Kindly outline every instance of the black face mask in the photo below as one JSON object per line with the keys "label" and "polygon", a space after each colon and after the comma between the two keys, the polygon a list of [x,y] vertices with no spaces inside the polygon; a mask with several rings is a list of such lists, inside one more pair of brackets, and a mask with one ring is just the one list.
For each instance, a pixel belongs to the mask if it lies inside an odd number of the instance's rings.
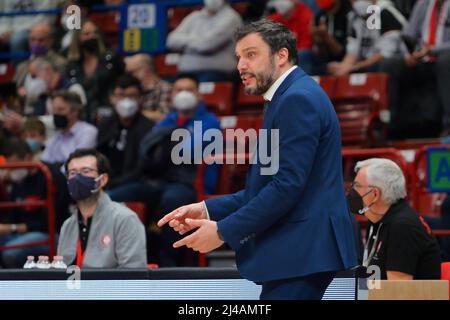
{"label": "black face mask", "polygon": [[54,114],[53,116],[53,120],[54,124],[57,129],[65,129],[68,125],[68,120],[66,116],[64,115],[60,115]]}
{"label": "black face mask", "polygon": [[357,191],[352,188],[349,192],[347,196],[347,200],[350,212],[354,214],[364,215],[364,213],[368,210],[370,206],[365,206],[362,198],[369,194],[372,190],[369,191],[365,194],[361,196]]}
{"label": "black face mask", "polygon": [[99,47],[98,46],[98,40],[95,38],[90,38],[92,39],[88,39],[81,42],[80,45],[82,50],[85,51],[92,53],[94,53],[98,52]]}

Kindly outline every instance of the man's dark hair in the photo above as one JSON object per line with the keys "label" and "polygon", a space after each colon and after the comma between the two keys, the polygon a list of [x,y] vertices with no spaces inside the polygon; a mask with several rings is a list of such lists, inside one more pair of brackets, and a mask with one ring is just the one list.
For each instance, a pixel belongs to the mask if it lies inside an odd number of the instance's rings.
{"label": "man's dark hair", "polygon": [[15,137],[13,137],[6,140],[3,149],[4,156],[8,158],[14,155],[16,155],[19,159],[23,160],[28,155],[32,154],[31,148],[25,140]]}
{"label": "man's dark hair", "polygon": [[110,170],[110,166],[109,161],[104,155],[95,149],[90,149],[84,148],[86,149],[78,149],[72,153],[70,154],[68,159],[65,163],[65,168],[66,174],[68,171],[68,165],[70,161],[77,158],[81,158],[87,156],[92,156],[96,158],[97,162],[97,170],[99,175],[104,173],[108,174]]}
{"label": "man's dark hair", "polygon": [[126,74],[119,76],[115,83],[113,90],[117,88],[125,89],[131,87],[136,87],[141,94],[142,90],[142,86],[140,81],[131,75],[129,74]]}
{"label": "man's dark hair", "polygon": [[46,136],[46,129],[44,124],[42,121],[35,117],[29,117],[31,118],[27,118],[24,124],[22,129],[23,133],[28,132],[36,132],[40,135],[44,137]]}
{"label": "man's dark hair", "polygon": [[181,73],[176,76],[175,81],[177,81],[181,79],[189,79],[193,81],[195,83],[197,88],[199,87],[199,81],[196,75],[191,73]]}
{"label": "man's dark hair", "polygon": [[262,19],[257,21],[249,23],[238,29],[235,33],[235,38],[236,42],[250,34],[255,33],[259,34],[262,38],[270,47],[272,55],[278,52],[280,49],[285,48],[288,50],[288,60],[295,66],[298,62],[297,41],[294,34],[283,24],[265,19]]}
{"label": "man's dark hair", "polygon": [[77,93],[66,90],[58,90],[60,91],[56,91],[52,96],[52,100],[59,97],[60,98],[70,105],[71,109],[71,110],[75,110],[79,112],[81,112],[83,107],[82,101],[80,97]]}

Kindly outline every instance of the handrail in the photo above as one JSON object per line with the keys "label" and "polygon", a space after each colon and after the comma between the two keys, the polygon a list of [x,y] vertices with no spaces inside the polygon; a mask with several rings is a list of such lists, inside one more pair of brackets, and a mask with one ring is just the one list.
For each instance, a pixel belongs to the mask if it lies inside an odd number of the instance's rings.
{"label": "handrail", "polygon": [[46,200],[38,201],[4,202],[6,201],[0,202],[0,208],[16,208],[33,206],[32,207],[47,207],[48,223],[48,228],[49,240],[45,241],[35,241],[24,244],[7,246],[0,246],[0,251],[9,249],[13,249],[25,247],[38,246],[44,244],[49,244],[50,257],[55,255],[55,215],[54,200],[55,188],[52,175],[49,169],[42,162],[16,162],[14,163],[8,163],[0,165],[0,169],[14,169],[25,168],[30,169],[35,168],[41,171],[45,176],[47,184],[47,196]]}

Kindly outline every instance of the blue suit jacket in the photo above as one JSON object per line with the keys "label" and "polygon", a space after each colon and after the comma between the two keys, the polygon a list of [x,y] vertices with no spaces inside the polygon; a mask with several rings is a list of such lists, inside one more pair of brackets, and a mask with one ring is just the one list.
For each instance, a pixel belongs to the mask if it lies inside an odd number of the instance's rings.
{"label": "blue suit jacket", "polygon": [[315,273],[347,269],[357,264],[354,235],[344,192],[342,168],[340,128],[333,106],[321,87],[299,68],[295,68],[288,76],[277,90],[264,116],[263,129],[279,129],[279,171],[274,175],[261,175],[260,170],[262,166],[259,161],[250,166],[245,189],[234,194],[205,201],[211,219],[217,221],[219,230],[225,241],[235,250],[238,269],[243,277],[256,282],[260,282],[304,276]]}

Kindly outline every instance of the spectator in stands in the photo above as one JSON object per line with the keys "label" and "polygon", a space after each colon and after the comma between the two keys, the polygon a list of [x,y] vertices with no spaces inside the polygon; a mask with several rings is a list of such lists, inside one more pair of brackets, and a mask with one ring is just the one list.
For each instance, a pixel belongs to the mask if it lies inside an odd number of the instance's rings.
{"label": "spectator in stands", "polygon": [[327,74],[327,63],[334,61],[341,61],[345,54],[345,50],[347,42],[348,19],[347,17],[352,8],[351,4],[349,0],[318,0],[317,3],[320,9],[315,18],[314,26],[312,28],[313,51],[310,57],[304,55],[302,64],[307,71],[314,75],[323,75]]}
{"label": "spectator in stands", "polygon": [[[450,31],[449,27],[450,15],[450,0],[418,0],[415,5],[407,27],[404,32],[404,36],[406,47],[404,53],[386,61],[382,65],[382,71],[389,73],[389,91],[391,119],[391,130],[395,130],[402,118],[408,118],[411,108],[400,111],[404,99],[412,93],[420,91],[420,87],[428,87],[421,94],[437,96],[436,104],[428,99],[423,104],[423,114],[434,119],[435,125],[442,121],[442,136],[450,135],[450,92],[447,87],[450,82]],[[436,94],[432,91],[436,86]],[[443,107],[443,115],[439,112]],[[406,107],[412,103],[406,103]]]}
{"label": "spectator in stands", "polygon": [[59,91],[52,96],[53,112],[53,117],[54,125],[58,131],[47,143],[41,159],[46,162],[51,163],[62,163],[66,161],[71,153],[80,148],[92,148],[96,146],[97,135],[98,129],[90,124],[80,120],[80,115],[82,111],[82,105],[80,97],[75,93],[67,91]]}
{"label": "spectator in stands", "polygon": [[29,44],[31,55],[29,59],[19,64],[16,69],[13,80],[16,84],[19,95],[22,95],[26,77],[29,71],[29,65],[36,57],[44,57],[48,58],[59,72],[63,72],[67,63],[66,59],[58,54],[52,49],[54,40],[52,32],[52,27],[47,23],[39,23],[32,26],[29,37]]}
{"label": "spectator in stands", "polygon": [[303,3],[296,0],[274,0],[272,4],[277,12],[267,17],[269,19],[283,24],[289,28],[295,35],[297,39],[297,46],[299,53],[299,64],[308,74],[312,74],[311,63],[312,45],[311,28],[313,23],[314,15],[310,8]]}
{"label": "spectator in stands", "polygon": [[[24,53],[30,49],[33,54],[40,53],[39,51],[43,49],[38,46],[37,42],[30,37],[29,48],[27,41],[30,33],[30,29],[39,24],[45,24],[49,25],[53,23],[55,19],[55,14],[52,15],[48,14],[28,14],[24,15],[6,16],[0,17],[0,42],[9,45],[10,51],[14,53],[22,53],[21,57],[14,58],[13,61],[16,63],[24,59]],[[4,0],[0,2],[0,12],[26,12],[31,11],[53,9],[57,7],[60,1],[56,0],[45,0],[37,1],[15,0]]]}
{"label": "spectator in stands", "polygon": [[146,268],[146,248],[145,229],[135,213],[123,205],[113,202],[103,190],[108,182],[109,163],[105,156],[93,149],[79,149],[70,155],[65,165],[65,170],[67,174],[69,192],[71,196],[77,203],[77,209],[63,225],[60,233],[57,254],[63,256],[66,265],[76,265],[81,268]]}
{"label": "spectator in stands", "polygon": [[[165,141],[170,141],[171,132],[176,128],[183,128],[192,133],[183,152],[190,152],[193,159],[193,148],[195,139],[199,139],[194,130],[194,121],[201,122],[201,134],[210,129],[220,129],[220,123],[213,113],[207,112],[204,104],[200,102],[199,85],[198,80],[192,75],[183,74],[174,82],[172,96],[172,103],[174,110],[167,115],[152,131],[142,139],[141,148],[140,168],[142,178],[138,181],[129,183],[115,189],[110,190],[109,194],[114,201],[124,202],[133,201],[140,201],[145,202],[153,209],[160,208],[163,214],[170,212],[176,208],[196,200],[196,192],[194,188],[194,183],[196,175],[196,166],[192,164],[175,165],[171,158],[172,146],[158,148],[152,147],[158,139],[162,141],[162,137],[166,136]],[[173,266],[181,264],[182,253],[175,251],[171,245],[178,235],[169,228],[163,230],[162,244],[159,248],[159,264],[163,266]],[[213,193],[216,185],[218,169],[216,165],[210,165],[205,171],[205,188],[208,193]],[[208,142],[203,142],[203,148],[207,146]],[[153,160],[160,157],[164,160]],[[162,152],[166,156],[160,156]],[[166,162],[160,165],[162,161]]]}
{"label": "spectator in stands", "polygon": [[[370,1],[364,0],[353,1],[353,10],[349,16],[349,24],[351,28],[351,33],[347,41],[346,54],[341,62],[330,62],[328,65],[328,71],[333,75],[339,76],[346,75],[352,72],[374,72],[379,70],[380,66],[380,62],[384,59],[392,57],[400,51],[401,42],[400,37],[400,32],[406,24],[406,21],[402,15],[393,5],[389,0],[374,0]],[[381,29],[373,28],[369,28],[368,24],[373,22],[373,20],[369,21],[371,15],[368,10],[371,4],[376,4],[381,8],[380,18]]]}
{"label": "spectator in stands", "polygon": [[412,12],[412,10],[417,0],[395,0],[393,1],[397,9],[403,14],[405,18],[409,19],[410,16]]}
{"label": "spectator in stands", "polygon": [[27,143],[33,155],[33,160],[39,160],[42,154],[42,150],[43,150],[45,146],[46,136],[46,131],[45,124],[37,118],[29,117],[31,118],[26,119],[23,125],[22,132],[22,137]]}
{"label": "spectator in stands", "polygon": [[101,37],[99,28],[91,20],[87,20],[82,23],[81,30],[74,36],[68,52],[68,57],[69,61],[67,69],[67,76],[70,81],[81,84],[86,92],[88,103],[82,118],[89,122],[96,122],[97,113],[101,113],[100,109],[104,108],[109,109],[108,95],[106,93],[114,83],[116,78],[123,73],[124,69],[123,59],[111,51],[106,49],[103,41]]}
{"label": "spectator in stands", "polygon": [[392,161],[387,159],[372,158],[367,160],[358,162],[355,168],[357,173],[348,196],[349,207],[351,212],[357,214],[363,214],[369,219],[368,235],[364,252],[363,266],[367,267],[373,265],[379,266],[381,273],[381,279],[394,280],[433,279],[440,279],[440,250],[436,238],[431,234],[431,230],[424,220],[406,201],[405,179],[399,166]]}
{"label": "spectator in stands", "polygon": [[238,13],[230,7],[226,0],[204,0],[204,7],[202,10],[193,12],[184,18],[180,25],[168,35],[166,44],[168,49],[183,52],[178,67],[180,73],[194,73],[200,82],[207,81],[223,81],[230,80],[235,71],[236,61],[234,53],[233,34],[235,30],[242,24],[242,20]]}
{"label": "spectator in stands", "polygon": [[[40,208],[25,207],[21,208],[12,209],[4,222],[0,224],[0,245],[17,245],[37,241],[43,241],[48,240],[48,227],[47,210]],[[9,201],[34,201],[46,199],[46,179],[43,173],[35,169],[21,168],[5,171],[2,175],[2,182],[10,183],[11,187],[11,191],[9,197]],[[3,266],[10,268],[21,268],[29,255],[39,256],[38,255],[48,254],[48,246],[44,245],[39,246],[11,249],[2,251],[1,257]],[[19,163],[33,160],[33,155],[27,143],[23,140],[14,137],[7,141],[6,145],[3,150],[8,163]]]}
{"label": "spectator in stands", "polygon": [[140,174],[136,165],[136,159],[138,159],[140,143],[145,134],[151,130],[154,123],[142,115],[141,111],[142,101],[142,90],[139,80],[129,75],[125,75],[118,78],[111,97],[111,103],[114,107],[114,112],[111,116],[104,119],[99,126],[99,132],[97,140],[97,149],[108,158],[111,164],[109,188],[113,188],[138,179]]}
{"label": "spectator in stands", "polygon": [[67,12],[68,7],[73,5],[77,5],[80,9],[81,16],[81,20],[85,19],[87,12],[87,7],[80,7],[81,5],[79,0],[64,0],[63,6],[59,22],[60,26],[55,33],[55,38],[58,39],[56,44],[59,51],[62,55],[67,56],[68,51],[69,47],[73,40],[73,37],[77,34],[76,29],[69,29],[68,23],[70,16]]}
{"label": "spectator in stands", "polygon": [[43,115],[52,113],[51,106],[51,96],[55,91],[62,90],[66,90],[77,93],[81,98],[83,106],[86,105],[86,95],[83,88],[80,84],[68,81],[61,73],[53,62],[47,57],[39,57],[32,61],[29,66],[29,72],[26,78],[24,87],[25,101],[24,115]]}
{"label": "spectator in stands", "polygon": [[171,96],[171,84],[161,79],[156,72],[155,64],[151,56],[147,54],[137,54],[126,59],[126,72],[137,78],[141,82],[144,93],[143,106],[142,113],[148,118],[154,122],[159,122],[169,111]]}

